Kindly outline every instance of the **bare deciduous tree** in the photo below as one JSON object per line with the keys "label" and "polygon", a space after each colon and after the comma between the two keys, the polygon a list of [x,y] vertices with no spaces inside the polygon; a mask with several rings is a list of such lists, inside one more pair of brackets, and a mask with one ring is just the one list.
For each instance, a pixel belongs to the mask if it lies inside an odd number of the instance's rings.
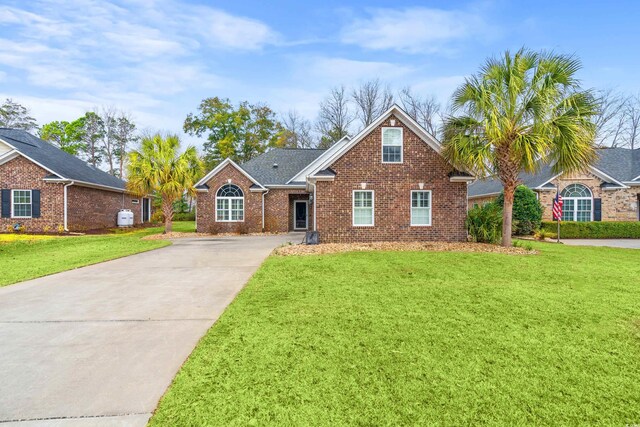
{"label": "bare deciduous tree", "polygon": [[413,93],[410,87],[405,87],[399,92],[399,96],[402,107],[407,113],[430,133],[437,137],[442,122],[441,105],[434,96],[426,97],[422,97]]}
{"label": "bare deciduous tree", "polygon": [[285,129],[283,146],[293,148],[313,148],[315,145],[312,133],[310,121],[303,117],[295,110],[289,110],[281,119],[282,124]]}
{"label": "bare deciduous tree", "polygon": [[610,89],[598,91],[599,112],[594,121],[596,126],[596,143],[600,146],[604,146],[617,147],[624,144],[623,138],[626,126],[626,112],[629,101],[629,97],[625,96]]}
{"label": "bare deciduous tree", "polygon": [[632,149],[638,148],[640,144],[640,95],[636,95],[629,98],[626,106],[625,113],[627,126],[626,139],[626,146]]}
{"label": "bare deciduous tree", "polygon": [[378,78],[361,83],[358,87],[353,90],[351,95],[356,107],[356,117],[360,120],[361,128],[365,128],[373,122],[378,117],[392,106],[394,101],[392,93],[388,85],[383,85]]}
{"label": "bare deciduous tree", "polygon": [[332,89],[328,97],[323,100],[320,105],[318,120],[316,124],[316,128],[319,133],[321,138],[318,146],[321,148],[327,148],[348,134],[349,127],[355,118],[349,108],[349,102],[345,87],[342,85]]}

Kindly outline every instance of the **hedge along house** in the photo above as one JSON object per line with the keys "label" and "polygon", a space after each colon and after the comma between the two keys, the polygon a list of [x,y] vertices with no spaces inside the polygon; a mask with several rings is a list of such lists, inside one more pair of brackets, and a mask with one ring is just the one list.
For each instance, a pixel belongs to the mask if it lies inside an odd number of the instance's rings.
{"label": "hedge along house", "polygon": [[90,166],[83,161],[22,130],[0,128],[0,187],[1,197],[0,232],[10,231],[18,224],[25,227],[27,231],[82,231],[116,226],[117,212],[121,209],[130,209],[134,214],[134,222],[138,224],[149,220],[151,212],[151,201],[146,198],[138,198],[127,193],[125,189],[125,181]]}
{"label": "hedge along house", "polygon": [[[597,160],[594,165],[579,173],[569,174],[562,173],[554,174],[550,166],[545,165],[535,174],[520,174],[520,182],[536,192],[543,207],[543,220],[552,220],[552,205],[558,188],[564,200],[562,217],[562,221],[640,221],[640,149],[635,150],[620,148],[603,148],[597,150]],[[480,205],[495,199],[502,190],[501,182],[496,179],[477,180],[469,186],[469,207]]]}
{"label": "hedge along house", "polygon": [[345,137],[327,150],[295,149],[273,149],[254,159],[240,165],[227,158],[197,183],[197,232],[284,232],[296,230],[317,230],[322,242],[411,241],[428,240],[465,241],[467,236],[464,224],[466,214],[467,184],[473,177],[455,170],[441,155],[439,142],[401,109],[395,105],[353,138]]}

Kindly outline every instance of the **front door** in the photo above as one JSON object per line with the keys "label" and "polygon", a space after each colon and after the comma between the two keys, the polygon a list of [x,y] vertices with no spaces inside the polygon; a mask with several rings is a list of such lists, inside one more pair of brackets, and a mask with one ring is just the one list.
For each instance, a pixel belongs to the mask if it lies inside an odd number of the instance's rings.
{"label": "front door", "polygon": [[294,201],[294,230],[306,230],[308,227],[308,205],[307,201]]}

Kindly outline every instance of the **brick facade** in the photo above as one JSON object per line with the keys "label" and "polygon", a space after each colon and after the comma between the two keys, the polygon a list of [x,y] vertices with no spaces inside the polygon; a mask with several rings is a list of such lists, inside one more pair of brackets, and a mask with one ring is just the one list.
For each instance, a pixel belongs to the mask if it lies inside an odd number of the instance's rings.
{"label": "brick facade", "polygon": [[[264,231],[262,221],[262,198],[263,192],[251,192],[250,188],[254,183],[230,163],[222,169],[205,184],[209,187],[209,192],[199,192],[197,199],[196,219],[198,232],[211,233],[243,233],[274,232],[287,232],[293,230],[293,200],[309,200],[309,194],[303,189],[270,189],[264,197],[265,201]],[[222,222],[216,221],[216,194],[219,188],[230,182],[241,188],[244,194],[244,222]],[[312,206],[309,206],[309,226],[312,227]]]}
{"label": "brick facade", "polygon": [[[601,198],[601,221],[635,221],[640,220],[639,203],[640,187],[632,187],[625,189],[605,190],[601,187],[603,180],[597,176],[588,172],[582,172],[584,173],[566,174],[551,181],[554,186],[559,186],[561,192],[568,184],[581,184],[587,186],[592,193],[593,198]],[[556,193],[556,188],[542,191],[535,189],[543,209],[543,221],[552,221],[552,206]],[[480,205],[496,200],[496,196],[480,196],[478,197],[469,198],[469,209],[476,203]]]}
{"label": "brick facade", "polygon": [[[197,231],[207,233],[253,233],[262,231],[262,192],[250,192],[253,182],[232,165],[227,165],[206,183],[209,188],[208,192],[198,192],[196,213]],[[216,221],[216,194],[219,188],[230,181],[231,184],[237,185],[242,191],[244,195],[244,221],[240,222],[220,222]]]}
{"label": "brick facade", "polygon": [[[27,232],[56,232],[64,225],[64,184],[44,182],[44,178],[52,173],[20,156],[0,166],[0,188],[9,189],[40,190],[41,202],[41,216],[37,218],[0,218],[0,232],[7,232],[9,227],[19,223],[25,227]],[[67,224],[70,231],[84,231],[117,226],[117,212],[123,208],[133,210],[135,224],[141,223],[142,199],[118,192],[109,191],[72,185],[68,187],[68,220]],[[133,204],[132,199],[138,199],[140,204]]]}
{"label": "brick facade", "polygon": [[0,166],[0,189],[41,190],[41,216],[37,218],[0,218],[0,232],[8,232],[8,228],[18,223],[25,227],[27,232],[57,231],[58,227],[63,225],[63,185],[58,183],[47,183],[42,179],[51,173],[23,157],[19,156]]}
{"label": "brick facade", "polygon": [[[134,224],[141,224],[142,214],[142,199],[128,194],[72,185],[68,189],[68,227],[70,231],[83,231],[96,229],[117,227],[117,213],[122,209],[128,209],[132,211],[134,215]],[[138,200],[139,204],[133,204],[133,200]]]}
{"label": "brick facade", "polygon": [[[640,187],[632,187],[627,189],[609,190],[602,189],[601,185],[604,181],[595,175],[585,172],[570,175],[566,174],[557,179],[551,181],[554,186],[558,184],[561,192],[567,185],[574,183],[582,184],[590,189],[594,198],[601,198],[602,221],[635,221],[639,220],[638,206],[638,194],[640,194]],[[543,220],[552,221],[552,207],[553,199],[556,194],[556,190],[538,191],[540,201],[543,207]]]}
{"label": "brick facade", "polygon": [[[453,169],[443,158],[397,118],[392,116],[371,132],[330,167],[336,172],[335,181],[318,181],[316,194],[317,222],[321,242],[386,241],[421,241],[426,240],[465,241],[467,237],[465,222],[467,199],[467,183],[450,183],[448,175]],[[391,126],[390,119],[396,119],[396,126],[403,127],[403,164],[386,164],[381,162],[381,128]],[[369,227],[353,226],[352,191],[361,189],[361,183],[366,183],[366,190],[374,190],[374,226]],[[432,226],[411,226],[411,190],[419,190],[419,183],[424,183],[423,189],[432,191]]]}

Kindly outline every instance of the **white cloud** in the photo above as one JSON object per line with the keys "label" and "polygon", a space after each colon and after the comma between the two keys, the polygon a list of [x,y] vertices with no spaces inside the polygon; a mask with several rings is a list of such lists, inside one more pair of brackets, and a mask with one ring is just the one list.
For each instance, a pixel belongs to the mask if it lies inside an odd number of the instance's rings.
{"label": "white cloud", "polygon": [[420,7],[401,9],[375,9],[371,11],[369,17],[356,19],[342,30],[341,37],[343,43],[358,45],[365,48],[375,50],[394,50],[410,53],[429,53],[449,51],[453,42],[485,34],[490,30],[480,13],[458,10],[448,10]]}
{"label": "white cloud", "polygon": [[390,81],[408,75],[414,71],[411,67],[388,62],[374,61],[361,61],[344,58],[328,57],[305,57],[297,59],[296,72],[296,77],[307,82],[311,81],[315,84],[329,84],[333,86],[341,84],[349,85],[357,83],[364,80],[379,78],[384,81]]}
{"label": "white cloud", "polygon": [[197,14],[189,15],[196,21],[191,25],[195,29],[199,29],[205,38],[208,39],[210,45],[227,48],[247,50],[254,50],[259,49],[268,44],[276,44],[281,37],[267,25],[257,20],[231,15],[225,12],[208,8],[197,8]]}

